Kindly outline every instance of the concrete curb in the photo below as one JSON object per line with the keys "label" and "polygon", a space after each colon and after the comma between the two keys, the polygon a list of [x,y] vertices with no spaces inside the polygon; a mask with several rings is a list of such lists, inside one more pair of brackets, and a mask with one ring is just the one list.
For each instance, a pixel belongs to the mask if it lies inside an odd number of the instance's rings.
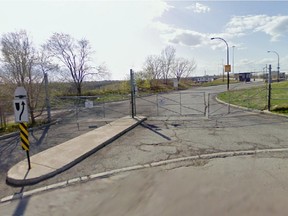
{"label": "concrete curb", "polygon": [[136,127],[136,126],[140,124],[148,118],[144,117],[140,119],[139,119],[136,117],[135,119],[134,117],[135,123],[123,130],[117,134],[111,137],[96,147],[82,155],[74,159],[74,160],[59,168],[42,175],[35,177],[27,179],[17,179],[9,176],[10,169],[6,177],[6,181],[9,185],[16,186],[24,186],[31,185],[35,184],[52,177],[70,168],[86,158],[100,149],[104,147],[120,137],[124,134]]}
{"label": "concrete curb", "polygon": [[18,199],[21,199],[25,197],[33,195],[38,193],[61,188],[72,185],[78,183],[85,182],[91,180],[100,178],[104,178],[121,173],[132,171],[140,170],[146,168],[161,166],[174,163],[182,162],[192,160],[207,159],[209,160],[217,158],[222,158],[240,156],[255,155],[258,153],[264,153],[279,152],[288,151],[288,148],[280,148],[278,149],[267,149],[255,150],[237,151],[223,152],[207,154],[192,156],[173,159],[154,162],[142,165],[138,165],[124,168],[117,169],[100,173],[83,176],[46,186],[16,194],[5,197],[0,200],[0,204]]}

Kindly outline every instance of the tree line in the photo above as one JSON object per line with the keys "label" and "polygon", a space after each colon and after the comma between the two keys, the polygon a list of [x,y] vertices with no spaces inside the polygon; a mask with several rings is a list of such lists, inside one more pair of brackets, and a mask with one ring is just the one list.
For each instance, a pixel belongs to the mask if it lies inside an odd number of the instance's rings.
{"label": "tree line", "polygon": [[[19,30],[21,31],[5,33],[1,36],[0,44],[1,48],[0,67],[0,83],[5,84],[4,91],[2,87],[0,94],[0,115],[2,115],[1,109],[4,102],[3,98],[11,98],[11,93],[15,91],[16,86],[22,86],[26,89],[28,97],[28,106],[32,123],[33,125],[37,116],[42,115],[45,105],[45,96],[43,88],[45,75],[49,74],[50,78],[59,77],[67,79],[73,84],[73,88],[78,96],[82,95],[83,82],[88,81],[95,80],[100,77],[109,78],[109,71],[105,64],[94,65],[93,57],[94,51],[90,43],[87,39],[74,39],[71,35],[63,33],[53,33],[46,42],[37,47],[33,42],[30,35],[24,30]],[[137,73],[138,79],[143,79],[149,82],[152,87],[155,80],[163,80],[166,85],[169,79],[173,77],[180,81],[181,78],[189,76],[195,70],[196,66],[194,59],[190,60],[176,57],[176,49],[171,46],[167,46],[162,51],[160,55],[150,55],[145,59],[142,70]]]}
{"label": "tree line", "polygon": [[186,78],[190,76],[196,69],[197,65],[194,59],[188,59],[181,57],[176,57],[176,50],[173,46],[168,46],[163,49],[159,55],[151,55],[147,56],[143,66],[143,70],[137,73],[138,78],[148,80],[150,81],[150,85],[152,86],[155,80],[163,80],[165,84],[168,84],[168,79],[175,78],[179,83],[182,78]]}

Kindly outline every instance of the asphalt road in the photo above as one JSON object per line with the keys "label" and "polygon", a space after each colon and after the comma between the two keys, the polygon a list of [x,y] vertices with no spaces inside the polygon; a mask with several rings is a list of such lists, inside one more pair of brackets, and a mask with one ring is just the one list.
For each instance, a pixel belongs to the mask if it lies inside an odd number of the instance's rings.
{"label": "asphalt road", "polygon": [[[32,189],[77,177],[135,165],[148,163],[175,158],[210,153],[228,151],[247,150],[288,147],[287,141],[287,135],[288,123],[287,118],[249,112],[233,108],[230,114],[227,113],[227,107],[213,102],[218,113],[210,116],[188,116],[184,117],[174,116],[159,116],[155,117],[151,116],[144,124],[137,127],[109,145],[84,160],[80,163],[68,170],[52,178],[35,185],[22,188],[15,188],[5,184],[6,173],[12,165],[26,157],[25,153],[20,149],[18,138],[11,138],[0,141],[0,198],[16,193],[27,191]],[[91,120],[92,114],[87,111],[86,121],[79,119],[78,125],[73,121],[64,121],[52,126],[35,131],[31,135],[31,154],[33,154],[77,136],[90,130],[89,125],[95,125],[100,126],[106,123],[103,121],[95,121]],[[196,92],[216,93],[225,90],[225,86],[202,88],[190,90],[188,92],[198,91]],[[128,102],[123,102],[123,109],[127,110]],[[121,103],[113,104],[113,109],[119,108]],[[244,84],[236,88],[246,87]]]}
{"label": "asphalt road", "polygon": [[30,196],[11,202],[0,204],[0,215],[25,215],[29,216],[40,215],[51,215],[56,216],[60,215],[115,216],[156,216],[163,215],[167,216],[186,215],[240,216],[244,215],[249,216],[277,216],[287,215],[288,209],[287,186],[288,174],[287,158],[271,158],[271,155],[254,156],[222,158],[200,163],[191,162],[183,164],[179,167],[173,165],[150,168],[121,174],[107,178],[94,180],[79,184]]}

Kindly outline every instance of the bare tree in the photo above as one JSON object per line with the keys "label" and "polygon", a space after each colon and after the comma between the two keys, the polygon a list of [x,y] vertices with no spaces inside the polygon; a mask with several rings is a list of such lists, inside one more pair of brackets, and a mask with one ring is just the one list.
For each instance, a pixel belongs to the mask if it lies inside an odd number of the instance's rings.
{"label": "bare tree", "polygon": [[191,73],[195,70],[197,66],[194,60],[190,60],[183,58],[176,58],[175,61],[173,69],[173,74],[177,79],[179,83],[180,79],[184,77],[185,78],[191,75]]}
{"label": "bare tree", "polygon": [[84,80],[87,76],[100,76],[107,75],[107,68],[100,66],[96,68],[90,65],[91,59],[93,52],[89,42],[87,39],[76,40],[68,34],[60,33],[54,33],[47,42],[46,47],[49,52],[63,64],[61,65],[68,69],[70,73],[78,95],[82,95],[82,84]]}
{"label": "bare tree", "polygon": [[152,81],[153,82],[161,77],[162,67],[162,60],[160,56],[155,55],[151,55],[147,57],[144,63],[144,66],[143,70],[144,74],[142,76],[146,78],[146,79],[150,81],[150,85],[152,85]]}
{"label": "bare tree", "polygon": [[161,54],[162,64],[162,76],[166,84],[168,84],[168,79],[171,74],[173,67],[175,59],[176,50],[175,48],[171,46],[166,46],[164,50],[163,49]]}
{"label": "bare tree", "polygon": [[1,48],[3,59],[3,68],[2,75],[7,84],[10,83],[13,89],[17,86],[22,86],[26,89],[28,97],[28,106],[32,123],[33,125],[35,122],[35,117],[36,119],[35,110],[39,106],[41,95],[41,88],[43,81],[43,77],[41,73],[37,68],[38,62],[38,55],[34,47],[27,34],[25,30],[20,30],[22,31],[8,33],[3,35],[1,41]]}
{"label": "bare tree", "polygon": [[166,48],[162,50],[161,55],[151,55],[147,57],[144,64],[143,71],[144,74],[141,74],[141,76],[146,75],[146,79],[155,80],[160,79],[164,79],[166,85],[167,83],[168,85],[168,79],[172,77],[176,77],[178,81],[179,82],[181,78],[190,76],[192,72],[196,69],[197,66],[194,60],[195,59],[190,60],[183,58],[176,58],[176,50],[175,48],[171,46],[167,46]]}

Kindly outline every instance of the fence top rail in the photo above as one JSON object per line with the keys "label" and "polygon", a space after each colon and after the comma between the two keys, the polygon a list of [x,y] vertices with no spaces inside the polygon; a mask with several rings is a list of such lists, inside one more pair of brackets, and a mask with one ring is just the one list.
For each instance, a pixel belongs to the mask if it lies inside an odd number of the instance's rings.
{"label": "fence top rail", "polygon": [[54,98],[61,99],[90,99],[88,98],[93,99],[97,99],[101,97],[99,96],[58,96]]}

